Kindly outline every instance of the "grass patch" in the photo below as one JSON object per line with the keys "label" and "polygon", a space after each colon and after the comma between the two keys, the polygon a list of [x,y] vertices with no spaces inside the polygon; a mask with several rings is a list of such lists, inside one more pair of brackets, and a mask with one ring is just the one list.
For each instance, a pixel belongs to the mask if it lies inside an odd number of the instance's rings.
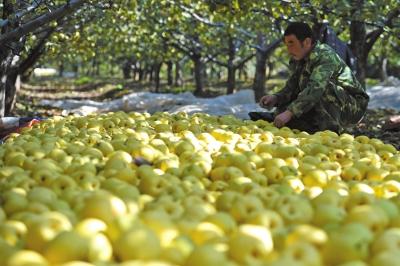
{"label": "grass patch", "polygon": [[93,82],[93,78],[87,76],[83,76],[81,77],[80,77],[74,81],[74,84],[78,86],[87,84]]}
{"label": "grass patch", "polygon": [[381,82],[379,79],[376,79],[366,78],[365,82],[366,84],[366,86],[371,87],[376,85]]}

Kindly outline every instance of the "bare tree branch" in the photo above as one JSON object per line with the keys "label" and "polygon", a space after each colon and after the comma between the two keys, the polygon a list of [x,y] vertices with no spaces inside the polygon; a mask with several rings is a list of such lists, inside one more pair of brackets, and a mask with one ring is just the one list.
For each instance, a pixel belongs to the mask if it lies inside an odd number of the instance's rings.
{"label": "bare tree branch", "polygon": [[33,66],[33,65],[43,53],[45,45],[50,36],[55,32],[56,28],[57,27],[49,27],[45,33],[39,40],[36,45],[32,48],[25,60],[22,61],[19,66],[18,70],[19,74],[22,74],[26,72],[29,68]]}
{"label": "bare tree branch", "polygon": [[247,62],[252,59],[255,55],[255,53],[253,53],[247,56],[247,57],[240,60],[239,61],[239,62],[234,65],[234,69],[236,69],[240,68]]}
{"label": "bare tree branch", "polygon": [[20,11],[15,14],[15,17],[18,19],[20,19],[27,14],[33,11],[41,5],[44,1],[45,0],[34,0],[32,4],[25,9]]}
{"label": "bare tree branch", "polygon": [[207,61],[210,61],[220,66],[227,67],[228,67],[228,64],[221,61],[217,59],[216,58],[214,55],[208,55],[205,57],[209,60]]}
{"label": "bare tree branch", "polygon": [[[367,39],[365,49],[365,53],[368,54],[379,37],[384,31],[384,27],[381,27],[367,34],[366,39]],[[393,27],[393,24],[392,23],[395,18],[400,16],[400,7],[397,8],[393,10],[388,13],[387,18],[384,23],[384,26],[391,27],[389,28]]]}
{"label": "bare tree branch", "polygon": [[46,13],[31,21],[25,24],[24,24],[13,30],[4,34],[0,35],[0,45],[3,45],[8,42],[17,40],[28,33],[29,33],[51,21],[61,18],[72,12],[76,9],[83,5],[87,1],[81,0],[71,0],[66,4],[62,6],[51,12]]}
{"label": "bare tree branch", "polygon": [[256,35],[252,33],[241,28],[238,28],[237,31],[241,33],[247,37],[252,38],[256,38]]}
{"label": "bare tree branch", "polygon": [[3,0],[2,13],[2,19],[1,23],[4,24],[1,28],[1,33],[7,32],[6,31],[6,27],[9,23],[8,24],[7,18],[12,14],[14,10],[11,1],[7,0]]}
{"label": "bare tree branch", "polygon": [[[176,5],[185,12],[187,13],[195,19],[200,22],[205,24],[209,26],[218,27],[224,27],[225,25],[225,24],[221,22],[215,23],[195,13],[189,8],[181,4]],[[167,2],[174,5],[177,4],[176,1],[173,1],[170,0]]]}
{"label": "bare tree branch", "polygon": [[5,17],[0,22],[0,28],[1,28],[10,24],[18,23],[19,25],[20,20],[27,14],[33,11],[39,7],[44,1],[45,0],[33,0],[33,3],[24,9],[20,8],[20,11],[16,12],[14,16],[13,15],[11,19],[9,19]]}
{"label": "bare tree branch", "polygon": [[282,39],[280,38],[273,40],[269,45],[266,46],[262,45],[250,45],[250,47],[254,48],[260,52],[263,53],[267,53],[272,50],[273,50],[278,46],[279,46],[282,41]]}
{"label": "bare tree branch", "polygon": [[168,40],[168,44],[169,44],[176,48],[185,54],[192,56],[194,53],[194,49],[190,47],[189,47],[184,43],[179,40],[173,40],[175,41]]}
{"label": "bare tree branch", "polygon": [[279,38],[273,41],[263,49],[265,53],[266,52],[267,53],[271,51],[272,50],[273,50],[279,46],[282,41],[282,40],[283,39]]}

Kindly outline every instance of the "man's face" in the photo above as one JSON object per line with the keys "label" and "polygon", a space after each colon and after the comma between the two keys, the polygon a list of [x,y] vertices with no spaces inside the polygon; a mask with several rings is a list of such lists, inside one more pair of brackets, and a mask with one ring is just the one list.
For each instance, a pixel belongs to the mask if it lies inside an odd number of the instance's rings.
{"label": "man's face", "polygon": [[310,38],[306,38],[303,42],[300,42],[295,35],[291,34],[292,35],[284,36],[284,42],[287,48],[288,52],[293,59],[298,61],[302,59],[308,54],[311,49],[311,40]]}

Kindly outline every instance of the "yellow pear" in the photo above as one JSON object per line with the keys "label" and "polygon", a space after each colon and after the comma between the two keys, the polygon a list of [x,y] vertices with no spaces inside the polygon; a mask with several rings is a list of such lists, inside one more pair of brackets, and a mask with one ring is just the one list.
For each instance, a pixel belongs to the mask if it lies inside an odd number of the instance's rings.
{"label": "yellow pear", "polygon": [[262,261],[266,259],[268,255],[272,252],[273,248],[273,242],[272,237],[270,231],[266,228],[262,226],[246,224],[242,224],[244,225],[239,226],[238,231],[232,235],[228,241],[229,250],[228,251],[229,256],[242,265],[247,265],[258,264]]}
{"label": "yellow pear", "polygon": [[40,254],[34,251],[28,250],[19,250],[9,257],[6,265],[11,266],[48,266],[49,264],[47,260]]}
{"label": "yellow pear", "polygon": [[142,259],[147,260],[156,259],[160,255],[161,251],[160,241],[154,231],[144,226],[138,226],[133,228],[121,235],[114,245],[114,251],[118,258],[123,261],[128,260],[138,260]]}
{"label": "yellow pear", "polygon": [[198,246],[194,248],[194,249],[188,257],[186,261],[183,265],[188,266],[202,266],[206,265],[213,266],[218,266],[225,265],[227,261],[225,254],[222,252],[217,250],[217,249],[210,245],[201,245],[203,246]]}
{"label": "yellow pear", "polygon": [[127,207],[125,203],[119,198],[105,191],[95,191],[84,200],[84,204],[81,210],[80,209],[80,214],[81,218],[96,218],[101,220],[107,223],[111,223],[116,217],[121,216],[127,213]]}
{"label": "yellow pear", "polygon": [[46,246],[43,252],[44,257],[52,264],[58,264],[67,262],[72,261],[83,261],[87,260],[89,243],[89,240],[80,235],[76,232],[72,231],[64,231],[59,233],[56,237],[46,244]]}

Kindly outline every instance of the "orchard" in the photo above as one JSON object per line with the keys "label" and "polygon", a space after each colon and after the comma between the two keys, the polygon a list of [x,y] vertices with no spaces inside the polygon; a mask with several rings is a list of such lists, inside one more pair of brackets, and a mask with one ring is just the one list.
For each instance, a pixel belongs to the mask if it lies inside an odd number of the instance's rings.
{"label": "orchard", "polygon": [[[400,82],[400,8],[398,0],[278,1],[230,0],[144,0],[104,1],[88,0],[16,1],[2,0],[0,7],[0,266],[400,266],[400,106],[397,101]],[[360,81],[358,88],[372,94],[364,119],[340,134],[330,131],[319,131],[313,134],[283,126],[292,118],[280,118],[283,124],[249,120],[248,112],[258,111],[260,99],[265,95],[278,93],[291,75],[290,58],[300,61],[311,55],[311,40],[323,43],[321,31],[325,26],[332,30],[329,36],[345,47],[346,55],[353,54],[351,69],[341,64],[343,90],[332,98],[355,110],[341,95],[351,87],[347,81]],[[291,22],[307,22],[310,26],[308,38],[294,38],[296,45],[288,48],[284,42],[284,31]],[[325,69],[318,65],[302,70],[298,82],[304,85],[318,76],[312,69]],[[231,95],[243,90],[252,93],[236,102]],[[212,97],[227,95],[215,101],[216,107],[206,104]],[[393,116],[389,127],[383,126],[386,116]],[[337,79],[339,71],[321,77]],[[5,121],[19,121],[10,127]],[[303,90],[303,99],[311,95]],[[296,99],[298,92],[287,98]]]}
{"label": "orchard", "polygon": [[312,135],[284,127],[279,129],[265,121],[239,120],[232,116],[213,116],[201,113],[189,116],[185,113],[172,114],[159,112],[154,114],[114,112],[100,115],[55,117],[10,135],[4,144],[0,146],[0,265],[105,265],[187,265],[286,265],[320,266],[325,265],[360,265],[382,266],[397,265],[399,260],[400,227],[400,154],[393,146],[378,139],[324,131]]}

